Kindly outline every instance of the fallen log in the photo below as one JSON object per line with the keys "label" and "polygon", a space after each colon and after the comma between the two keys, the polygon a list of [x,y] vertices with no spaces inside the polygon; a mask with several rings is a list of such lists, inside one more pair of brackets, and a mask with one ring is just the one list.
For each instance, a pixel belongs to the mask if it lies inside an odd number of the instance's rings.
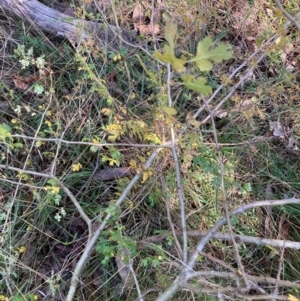
{"label": "fallen log", "polygon": [[106,24],[83,20],[71,17],[45,5],[36,0],[0,0],[0,9],[10,16],[19,18],[30,23],[32,29],[40,30],[54,35],[55,36],[68,39],[73,45],[78,45],[87,41],[93,40],[97,46],[111,50],[115,50],[119,49],[127,43],[133,44],[135,39],[135,32],[121,29],[119,27]]}

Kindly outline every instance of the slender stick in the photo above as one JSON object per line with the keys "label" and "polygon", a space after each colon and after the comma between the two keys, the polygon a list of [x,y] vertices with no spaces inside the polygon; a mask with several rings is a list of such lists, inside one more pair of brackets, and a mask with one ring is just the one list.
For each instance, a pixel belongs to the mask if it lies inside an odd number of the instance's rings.
{"label": "slender stick", "polygon": [[278,0],[274,0],[274,1],[282,12],[295,26],[299,31],[300,29],[300,25],[297,20],[297,17],[299,17],[299,14],[295,17],[288,13],[282,5],[280,1]]}

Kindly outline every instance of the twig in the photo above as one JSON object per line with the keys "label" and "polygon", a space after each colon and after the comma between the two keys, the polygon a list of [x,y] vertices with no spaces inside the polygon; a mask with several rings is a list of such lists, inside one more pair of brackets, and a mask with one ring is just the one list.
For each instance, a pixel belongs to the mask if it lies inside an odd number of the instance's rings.
{"label": "twig", "polygon": [[232,292],[236,292],[238,288],[230,286],[220,288],[218,287],[214,289],[205,288],[201,287],[200,288],[190,284],[186,284],[182,287],[190,291],[198,294],[202,293],[203,294],[215,295],[227,293]]}
{"label": "twig", "polygon": [[[7,215],[5,223],[4,222],[3,232],[5,232],[7,223],[11,213],[17,194],[19,190],[19,186],[21,185],[21,178],[20,176],[19,182],[14,193],[10,206],[7,211]],[[52,105],[53,95],[51,92],[49,96],[50,98],[48,104],[43,113],[34,137],[37,137],[43,124],[45,117],[51,105]],[[21,170],[20,168],[20,172],[24,171],[25,170],[31,155],[33,148],[35,144],[36,143],[32,142],[29,150],[23,165],[23,169]],[[50,73],[51,86],[52,88],[52,77]]]}
{"label": "twig", "polygon": [[281,252],[279,261],[279,265],[277,274],[276,283],[273,294],[274,296],[278,295],[278,288],[280,280],[280,277],[282,270],[284,258],[283,259],[285,248],[285,247],[284,245],[281,249]]}
{"label": "twig", "polygon": [[[257,245],[270,246],[281,248],[283,247],[298,250],[300,249],[300,242],[288,241],[284,240],[268,239],[257,237],[238,235],[234,234],[234,240],[238,243],[245,243]],[[149,237],[143,240],[138,242],[138,245],[141,249],[146,244],[160,243],[161,242],[172,233],[166,230],[166,233],[155,236]],[[191,237],[202,237],[206,236],[208,232],[203,231],[199,230],[187,230],[187,235]],[[217,233],[211,238],[222,240],[229,241],[233,240],[229,234]],[[181,230],[175,230],[175,235],[182,235]]]}
{"label": "twig", "polygon": [[[288,199],[276,200],[265,200],[243,205],[239,207],[231,212],[231,215],[236,215],[241,214],[248,210],[260,207],[267,206],[277,206],[291,204],[300,204],[300,199],[292,198]],[[207,243],[216,233],[218,229],[226,223],[226,217],[222,217],[215,225],[207,234],[206,236],[202,238],[197,246],[196,250],[191,257],[188,266],[185,270],[185,272],[189,272],[196,262],[198,255],[203,249]]]}
{"label": "twig", "polygon": [[[181,180],[180,167],[178,157],[176,152],[175,135],[173,126],[172,123],[170,127],[171,137],[172,153],[174,161],[175,167],[176,181],[177,185],[177,189],[180,205],[181,212],[180,214],[181,218],[181,222],[183,241],[183,263],[185,264],[187,263],[188,243],[186,231],[187,230],[186,225],[185,202],[182,186]],[[171,85],[170,85],[172,77],[171,67],[169,63],[167,66],[167,85],[168,103],[171,108],[173,105],[171,95]]]}
{"label": "twig", "polygon": [[[20,177],[13,196],[9,207],[7,211],[6,218],[2,231],[2,233],[5,233],[7,225],[8,225],[8,220],[10,219],[11,215],[19,190],[20,186],[21,186],[22,178]],[[35,137],[38,135],[43,124],[46,115],[51,105],[52,105],[53,95],[51,92],[49,96],[49,101],[47,106],[44,111],[41,117],[41,119],[37,128],[35,132]],[[32,141],[31,145],[23,165],[23,168],[18,170],[20,173],[24,172],[26,168],[34,147],[35,143]],[[7,276],[5,276],[5,279],[11,275],[13,267],[11,263],[8,269],[7,267]],[[50,78],[51,86],[52,88],[52,76],[50,73]],[[15,216],[13,220],[14,220],[18,217],[16,216]],[[8,243],[11,244],[11,242]],[[7,282],[9,282],[8,279]]]}
{"label": "twig", "polygon": [[164,185],[165,185],[162,177],[160,177],[162,188],[162,192],[165,203],[167,215],[168,220],[171,230],[175,243],[178,252],[179,258],[183,259],[183,254],[182,249],[178,240],[172,219],[169,206],[169,200],[166,195]]}
{"label": "twig", "polygon": [[[268,277],[260,276],[255,276],[247,274],[246,273],[247,278],[251,281],[255,282],[256,283],[265,283],[267,284],[274,285],[278,282],[282,287],[296,288],[300,289],[300,284],[294,282],[282,280],[277,281],[277,279]],[[210,271],[202,271],[190,273],[187,279],[188,280],[189,280],[196,277],[217,277],[230,279],[234,279],[238,275],[236,273],[230,272],[224,272],[214,271],[208,270]]]}
{"label": "twig", "polygon": [[16,138],[21,138],[35,141],[54,142],[59,143],[63,143],[67,145],[78,145],[93,146],[101,148],[102,147],[110,147],[124,146],[140,148],[144,147],[153,148],[172,148],[171,143],[167,142],[161,145],[138,144],[122,143],[95,143],[91,142],[75,141],[70,141],[58,138],[51,138],[33,137],[24,135],[14,134],[15,135],[11,135],[11,137]]}
{"label": "twig", "polygon": [[251,295],[247,295],[237,294],[238,297],[242,299],[247,299],[252,301],[253,300],[265,300],[274,299],[274,298],[278,300],[291,300],[289,296],[279,295],[275,296],[271,295],[255,295],[257,296]]}
{"label": "twig", "polygon": [[139,296],[138,301],[144,301],[142,292],[141,291],[137,277],[132,265],[131,261],[129,261],[129,267],[134,279],[138,295]]}
{"label": "twig", "polygon": [[274,1],[282,12],[295,26],[299,31],[300,29],[300,25],[297,20],[297,17],[299,14],[295,17],[288,13],[285,8],[284,8],[279,0],[274,0]]}

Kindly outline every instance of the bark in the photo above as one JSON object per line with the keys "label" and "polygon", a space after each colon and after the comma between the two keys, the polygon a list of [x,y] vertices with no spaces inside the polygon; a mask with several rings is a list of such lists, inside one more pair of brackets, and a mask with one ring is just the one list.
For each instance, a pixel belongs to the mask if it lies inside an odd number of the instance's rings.
{"label": "bark", "polygon": [[0,9],[12,17],[18,17],[25,20],[31,24],[30,28],[50,33],[58,37],[62,37],[68,39],[73,45],[77,45],[83,42],[91,39],[95,41],[96,45],[111,50],[115,50],[120,49],[121,46],[126,46],[126,43],[134,43],[134,32],[124,30],[115,26],[73,18],[60,12],[48,7],[36,0],[0,0]]}

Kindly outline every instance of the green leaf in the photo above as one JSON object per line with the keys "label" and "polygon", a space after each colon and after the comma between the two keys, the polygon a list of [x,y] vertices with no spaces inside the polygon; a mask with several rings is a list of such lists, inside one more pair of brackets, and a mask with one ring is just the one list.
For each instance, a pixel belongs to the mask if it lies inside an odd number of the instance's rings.
{"label": "green leaf", "polygon": [[9,136],[10,134],[11,128],[6,123],[2,123],[0,126],[1,135],[5,136]]}
{"label": "green leaf", "polygon": [[160,109],[165,113],[170,116],[173,116],[177,114],[177,112],[175,108],[167,106],[161,106]]}
{"label": "green leaf", "polygon": [[212,93],[212,89],[210,86],[206,85],[206,79],[202,77],[198,77],[195,81],[193,75],[189,74],[187,74],[182,76],[183,84],[188,88],[194,91],[196,91],[200,93],[204,96],[206,97],[210,95]]}
{"label": "green leaf", "polygon": [[42,94],[44,91],[44,87],[42,85],[36,84],[34,86],[34,92],[38,95]]}
{"label": "green leaf", "polygon": [[13,148],[22,148],[23,146],[23,144],[21,143],[13,143],[12,147],[13,145]]}
{"label": "green leaf", "polygon": [[46,181],[48,182],[47,183],[53,186],[58,186],[58,181],[55,179],[50,179]]}
{"label": "green leaf", "polygon": [[212,62],[220,62],[223,60],[229,59],[232,57],[232,53],[229,49],[228,51],[228,46],[225,44],[221,44],[214,48],[215,49],[210,49],[212,45],[212,41],[211,37],[207,37],[200,41],[199,42],[197,48],[197,52],[196,56],[192,59],[187,62],[196,62],[197,65],[201,72],[202,71],[208,71],[212,70],[213,64],[212,66]]}
{"label": "green leaf", "polygon": [[166,24],[165,34],[165,38],[168,43],[169,44],[164,46],[163,54],[157,51],[155,51],[154,56],[156,58],[163,62],[171,64],[175,71],[180,72],[184,72],[186,69],[184,65],[186,62],[186,60],[181,58],[177,58],[175,55],[175,44],[177,29],[177,25],[172,23],[167,23],[169,24]]}

